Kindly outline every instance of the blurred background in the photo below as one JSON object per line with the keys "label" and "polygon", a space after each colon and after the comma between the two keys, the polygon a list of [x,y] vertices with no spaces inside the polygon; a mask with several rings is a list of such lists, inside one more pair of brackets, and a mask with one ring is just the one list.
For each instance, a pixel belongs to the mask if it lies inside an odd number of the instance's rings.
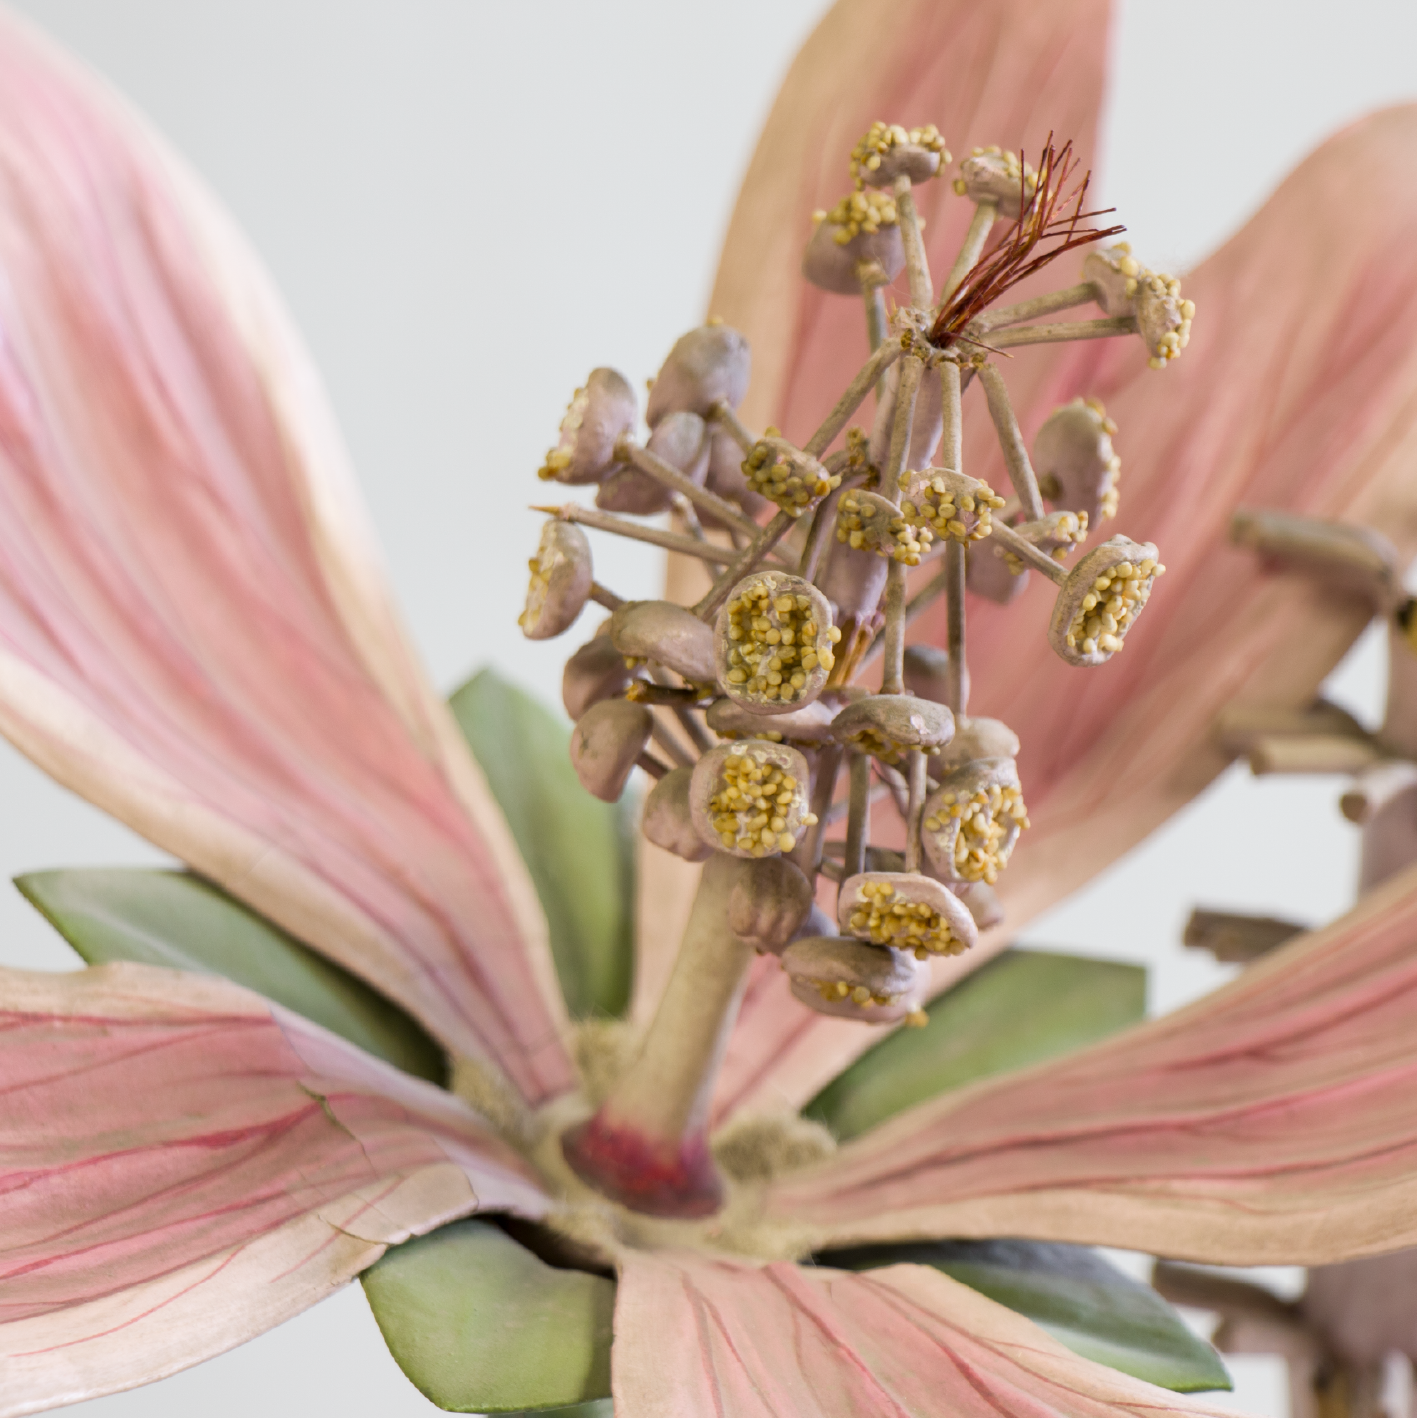
{"label": "blurred background", "polygon": [[[514,626],[540,518],[525,509],[541,492],[534,474],[572,391],[593,365],[614,364],[637,382],[654,372],[676,336],[703,318],[722,232],[760,125],[794,52],[826,6],[819,0],[717,0],[713,7],[637,0],[509,5],[460,0],[22,0],[16,7],[105,76],[154,122],[225,201],[273,272],[323,372],[385,549],[395,593],[436,680],[449,689],[488,662],[559,704],[560,662],[575,640],[530,645]],[[1417,7],[1399,0],[1348,0],[1336,25],[1332,5],[1293,0],[1282,9],[1249,0],[1119,0],[1102,147],[1101,189],[1147,264],[1182,273],[1246,221],[1291,166],[1334,129],[1374,107],[1417,98]],[[1026,943],[1149,963],[1153,1010],[1172,1008],[1226,978],[1229,970],[1181,949],[1180,928],[1192,903],[1268,912],[1319,923],[1347,907],[1356,877],[1356,833],[1337,814],[1338,779],[1254,782],[1236,770],[1101,879],[1027,930]],[[396,1371],[356,1285],[270,1335],[159,1385],[80,1406],[91,1418],[330,1414],[397,1416],[436,1412]],[[157,861],[153,849],[64,792],[0,744],[0,870]],[[15,893],[0,893],[0,964],[72,969],[77,959]],[[1337,673],[1330,694],[1371,724],[1381,704],[1384,670],[1378,641],[1367,636]],[[1278,1361],[1240,1359],[1226,1407],[1279,1417],[1286,1410]],[[654,595],[661,567],[650,550],[607,546],[597,540],[597,573],[624,595]]]}

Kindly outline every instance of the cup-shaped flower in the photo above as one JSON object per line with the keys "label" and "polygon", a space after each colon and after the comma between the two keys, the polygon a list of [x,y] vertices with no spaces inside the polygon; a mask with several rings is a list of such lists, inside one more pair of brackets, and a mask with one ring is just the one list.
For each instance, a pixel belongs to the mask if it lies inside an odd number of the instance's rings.
{"label": "cup-shaped flower", "polygon": [[948,706],[903,694],[869,696],[847,705],[833,720],[833,733],[840,743],[894,765],[910,750],[920,749],[933,754],[951,741],[955,728],[954,717]]}
{"label": "cup-shaped flower", "polygon": [[791,991],[798,1000],[820,1013],[882,1025],[897,1023],[917,1010],[929,969],[912,953],[841,936],[813,936],[795,940],[781,953],[782,964],[791,981]]}
{"label": "cup-shaped flower", "polygon": [[690,787],[693,770],[687,766],[673,768],[658,781],[645,800],[641,824],[642,833],[649,842],[687,861],[698,862],[707,859],[712,850],[696,829],[690,807]]}
{"label": "cup-shaped flower", "polygon": [[945,881],[993,884],[1007,863],[1021,830],[1029,825],[1016,765],[1012,757],[984,758],[963,765],[945,774],[937,790],[925,801],[921,833],[926,856],[935,874]]}
{"label": "cup-shaped flower", "polygon": [[524,611],[518,620],[524,635],[530,639],[545,639],[560,635],[574,623],[589,597],[593,580],[592,558],[588,539],[582,529],[573,524],[554,519],[544,525],[536,554],[529,562],[530,578]]}
{"label": "cup-shaped flower", "polygon": [[985,482],[947,469],[928,467],[902,473],[900,480],[900,511],[908,524],[931,532],[934,536],[968,542],[981,540],[991,533],[993,512],[1006,504]]}
{"label": "cup-shaped flower", "polygon": [[911,953],[922,960],[931,955],[957,956],[977,943],[978,929],[968,909],[952,892],[939,882],[918,873],[866,872],[850,877],[842,883],[838,901],[838,923],[842,932],[877,946],[888,946]]}
{"label": "cup-shaped flower", "polygon": [[815,227],[803,255],[802,274],[808,281],[822,289],[840,294],[859,295],[865,286],[890,284],[900,273],[906,263],[896,207],[890,194],[871,191],[854,191],[828,210],[814,214]]}
{"label": "cup-shaped flower", "polygon": [[719,400],[736,409],[747,391],[751,357],[747,340],[737,330],[720,323],[710,323],[693,329],[678,339],[653,381],[645,416],[652,430],[669,414],[685,410],[705,417]]}
{"label": "cup-shaped flower", "polygon": [[735,935],[761,952],[780,953],[801,931],[813,906],[813,887],[804,873],[782,855],[743,861],[730,892],[728,904],[728,925]]}
{"label": "cup-shaped flower", "polygon": [[562,701],[567,714],[573,720],[579,720],[591,705],[606,699],[618,697],[638,674],[626,661],[626,656],[615,645],[608,633],[599,633],[568,657],[562,676]]}
{"label": "cup-shaped flower", "polygon": [[1123,242],[1104,249],[1089,252],[1083,263],[1083,280],[1091,282],[1097,292],[1097,302],[1109,316],[1135,316],[1152,368],[1162,368],[1188,344],[1195,303],[1181,297],[1179,281],[1167,274],[1151,271],[1135,259],[1128,243]]}
{"label": "cup-shaped flower", "polygon": [[708,727],[723,738],[760,736],[813,746],[833,741],[832,722],[837,711],[835,706],[819,699],[800,707],[795,705],[782,711],[774,711],[770,731],[763,725],[762,714],[766,711],[755,706],[749,707],[725,697],[715,701],[705,714]]}
{"label": "cup-shaped flower", "polygon": [[1036,172],[1014,152],[991,145],[976,149],[960,163],[960,176],[954,180],[955,192],[978,204],[989,202],[996,204],[999,216],[1012,221],[1019,218],[1025,197],[1031,197],[1036,187]]}
{"label": "cup-shaped flower", "polygon": [[1049,630],[1050,643],[1061,657],[1073,665],[1102,665],[1122,647],[1124,638],[1148,600],[1154,580],[1165,571],[1153,543],[1137,543],[1121,536],[1110,539],[1086,555],[1067,578],[1056,599]]}
{"label": "cup-shaped flower", "polygon": [[618,801],[639,756],[647,747],[654,719],[646,706],[612,698],[592,705],[577,722],[571,736],[570,747],[571,760],[580,781],[587,791],[606,802]]}
{"label": "cup-shaped flower", "polygon": [[[703,484],[707,473],[710,449],[707,425],[699,415],[688,411],[680,411],[666,416],[655,425],[646,444],[647,450],[699,485]],[[655,515],[669,511],[674,494],[668,487],[640,469],[630,466],[619,466],[606,477],[597,491],[596,505],[604,510],[642,516]]]}
{"label": "cup-shaped flower", "polygon": [[805,580],[778,571],[752,573],[736,586],[720,612],[713,638],[718,683],[733,702],[757,714],[778,715],[803,708],[819,696],[835,663],[834,647],[841,635],[832,624],[831,607],[821,592]]}
{"label": "cup-shaped flower", "polygon": [[824,496],[840,484],[840,474],[830,474],[818,460],[769,430],[768,434],[754,446],[742,463],[742,472],[750,489],[792,516],[799,516],[818,499]]}
{"label": "cup-shaped flower", "polygon": [[933,124],[907,129],[901,125],[875,121],[851,152],[851,173],[856,182],[879,188],[890,187],[899,176],[907,177],[911,183],[920,183],[937,175],[942,165],[950,161],[950,155],[940,134]]}
{"label": "cup-shaped flower", "polygon": [[715,679],[713,630],[684,607],[666,601],[629,602],[616,609],[611,618],[610,639],[625,657],[646,660],[668,668],[694,684],[711,685]]}
{"label": "cup-shaped flower", "polygon": [[804,756],[787,745],[755,739],[720,746],[707,752],[694,767],[690,792],[690,804],[694,822],[704,842],[730,855],[745,858],[759,858],[793,850],[802,827],[813,825],[816,820],[809,810],[809,768]]}
{"label": "cup-shaped flower", "polygon": [[548,453],[538,474],[542,479],[571,484],[598,483],[616,466],[615,445],[619,439],[633,430],[638,412],[636,396],[628,380],[615,369],[600,367],[592,371],[583,387],[577,389],[561,423],[559,442]]}
{"label": "cup-shaped flower", "polygon": [[1043,423],[1035,439],[1032,462],[1043,496],[1056,506],[1086,515],[1090,525],[1115,517],[1119,500],[1117,484],[1121,461],[1111,443],[1117,427],[1098,400],[1078,397],[1056,408]]}
{"label": "cup-shaped flower", "polygon": [[931,530],[907,519],[900,508],[879,493],[853,489],[844,493],[837,506],[836,539],[857,550],[896,560],[908,566],[916,566],[928,552],[934,536]]}

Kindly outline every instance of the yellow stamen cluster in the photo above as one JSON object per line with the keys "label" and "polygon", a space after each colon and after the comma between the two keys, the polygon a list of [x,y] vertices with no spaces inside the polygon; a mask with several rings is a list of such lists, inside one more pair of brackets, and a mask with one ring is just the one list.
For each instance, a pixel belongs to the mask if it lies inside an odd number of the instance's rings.
{"label": "yellow stamen cluster", "polygon": [[[917,501],[902,501],[901,508],[904,519],[927,535],[932,534],[963,543],[981,540],[992,533],[992,512],[1005,506],[1005,501],[983,483],[976,494],[961,494],[957,500],[943,479],[936,478],[915,490]],[[907,473],[902,476],[902,485],[916,474]]]}
{"label": "yellow stamen cluster", "polygon": [[708,802],[709,817],[724,847],[760,857],[794,850],[796,826],[813,826],[817,820],[814,814],[801,812],[806,802],[805,787],[792,775],[770,763],[758,763],[746,745],[727,756],[721,772],[721,786]]}
{"label": "yellow stamen cluster", "polygon": [[845,245],[862,233],[875,234],[883,227],[898,225],[899,218],[894,199],[890,192],[874,190],[856,190],[844,197],[828,210],[819,210],[813,213],[813,221],[818,224],[825,221],[837,227],[832,238],[837,244]]}
{"label": "yellow stamen cluster", "polygon": [[573,460],[576,436],[583,422],[589,401],[588,389],[583,386],[576,389],[571,402],[560,424],[561,437],[556,447],[549,450],[536,476],[542,480],[557,480]]}
{"label": "yellow stamen cluster", "polygon": [[894,766],[899,765],[907,754],[918,749],[927,756],[936,756],[942,751],[939,745],[925,746],[909,743],[903,743],[890,738],[872,726],[864,726],[856,732],[848,736],[849,746],[861,753],[871,756],[888,765]]}
{"label": "yellow stamen cluster", "polygon": [[1164,574],[1165,567],[1148,557],[1138,565],[1123,561],[1097,577],[1074,617],[1066,636],[1068,646],[1085,654],[1101,652],[1115,653],[1123,648],[1123,636],[1149,597],[1155,577]]}
{"label": "yellow stamen cluster", "polygon": [[[1101,487],[1099,514],[1102,520],[1110,520],[1116,516],[1119,504],[1119,490],[1117,485],[1120,474],[1121,459],[1114,451],[1109,461],[1107,475]],[[1110,438],[1117,434],[1117,425],[1107,414],[1101,401],[1093,397],[1086,397],[1083,401],[1098,417],[1102,431]],[[1194,312],[1194,302],[1187,301],[1183,303]]]}
{"label": "yellow stamen cluster", "polygon": [[911,901],[896,890],[888,881],[865,881],[858,886],[856,904],[849,919],[850,928],[853,934],[874,944],[912,951],[919,960],[931,955],[957,955],[968,947],[954,936],[947,921],[926,903]]}
{"label": "yellow stamen cluster", "polygon": [[864,186],[863,171],[875,172],[880,167],[883,159],[895,146],[914,146],[939,154],[942,167],[951,160],[942,136],[933,124],[907,130],[901,125],[875,121],[853,149],[850,156],[850,170],[858,188]]}
{"label": "yellow stamen cluster", "polygon": [[918,565],[931,546],[933,535],[930,529],[911,522],[904,515],[890,515],[884,506],[863,500],[848,492],[842,498],[838,506],[836,533],[837,540],[857,550],[869,551],[898,561],[910,566]]}
{"label": "yellow stamen cluster", "polygon": [[823,980],[814,983],[824,1001],[834,1003],[849,998],[856,1004],[864,1008],[893,1005],[900,999],[899,995],[891,995],[872,991],[864,985],[853,985],[845,981],[828,982]]}
{"label": "yellow stamen cluster", "polygon": [[729,643],[727,681],[745,694],[771,702],[789,703],[798,699],[812,674],[820,668],[829,674],[836,661],[831,647],[840,641],[840,629],[817,626],[811,600],[807,595],[777,594],[770,580],[765,578],[745,585],[728,605],[726,633]]}
{"label": "yellow stamen cluster", "polygon": [[538,555],[528,559],[530,578],[524,611],[518,619],[519,626],[526,628],[534,626],[542,615],[550,585],[548,573],[550,567],[544,568]]}
{"label": "yellow stamen cluster", "polygon": [[[1017,184],[1022,180],[1025,184],[1025,194],[1031,198],[1036,188],[1036,174],[1031,165],[1020,161],[1019,155],[1013,151],[1003,149],[996,144],[982,147],[973,147],[970,154],[974,158],[994,158],[992,166],[1001,170],[1003,176],[1010,184]],[[965,178],[959,176],[952,184],[956,195],[965,196],[969,185]]]}
{"label": "yellow stamen cluster", "polygon": [[1030,825],[1020,788],[996,785],[976,790],[973,794],[944,793],[940,800],[946,811],[926,819],[923,826],[927,832],[942,833],[949,829],[952,820],[959,825],[954,841],[954,870],[963,881],[993,884],[1007,860],[1012,843],[1005,845],[1011,823],[1022,829]]}
{"label": "yellow stamen cluster", "polygon": [[1195,311],[1194,301],[1180,298],[1180,281],[1175,277],[1148,269],[1132,256],[1129,242],[1121,242],[1093,254],[1122,278],[1122,288],[1126,298],[1131,301],[1150,354],[1149,366],[1159,370],[1178,356],[1188,343]]}
{"label": "yellow stamen cluster", "polygon": [[[804,457],[801,462],[787,457],[769,442],[764,440],[756,444],[742,464],[742,471],[749,487],[793,516],[799,516],[807,507],[839,486],[841,481],[840,475],[828,475],[821,465]],[[768,429],[768,435],[773,436],[776,430]]]}

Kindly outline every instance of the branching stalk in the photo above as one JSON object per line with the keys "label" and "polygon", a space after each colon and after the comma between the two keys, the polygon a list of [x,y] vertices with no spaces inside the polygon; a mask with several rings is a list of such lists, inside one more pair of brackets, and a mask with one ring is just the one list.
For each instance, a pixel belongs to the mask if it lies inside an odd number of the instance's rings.
{"label": "branching stalk", "polygon": [[870,831],[870,807],[872,795],[871,787],[870,758],[866,754],[849,751],[849,773],[850,791],[844,864],[845,876],[855,875],[865,870],[866,852]]}
{"label": "branching stalk", "polygon": [[613,612],[625,603],[623,599],[597,581],[593,581],[589,594],[589,599],[606,609]]}
{"label": "branching stalk", "polygon": [[905,645],[905,595],[908,569],[903,562],[891,558],[888,566],[884,603],[884,660],[881,693],[888,695],[898,695],[904,693],[903,660]]}
{"label": "branching stalk", "polygon": [[906,837],[904,869],[907,873],[919,872],[921,853],[921,826],[924,803],[927,793],[926,757],[923,751],[916,749],[909,754],[909,794],[905,817]]}
{"label": "branching stalk", "polygon": [[929,312],[932,302],[932,285],[917,210],[914,202],[911,179],[903,173],[895,179],[893,193],[898,215],[904,250],[912,305],[922,313]]}
{"label": "branching stalk", "polygon": [[979,371],[991,415],[1014,489],[1022,505],[1026,520],[1031,521],[1041,520],[1045,515],[1043,501],[1003,379],[996,366],[991,363],[982,366]]}
{"label": "branching stalk", "polygon": [[532,505],[531,510],[554,516],[561,520],[586,526],[628,539],[642,542],[719,565],[731,562],[737,555],[736,551],[681,534],[632,522],[609,513],[577,503],[569,503],[559,506]]}
{"label": "branching stalk", "polygon": [[748,536],[756,534],[758,527],[731,503],[696,483],[670,464],[632,440],[622,438],[616,446],[617,456],[632,463],[638,469],[672,490],[680,493],[691,502],[730,526],[736,526]]}
{"label": "branching stalk", "polygon": [[997,522],[993,524],[992,537],[1030,567],[1039,571],[1060,587],[1068,580],[1068,570],[1012,528]]}
{"label": "branching stalk", "polygon": [[950,270],[940,294],[939,308],[946,306],[959,288],[966,276],[978,261],[985,243],[997,217],[997,202],[990,200],[978,204],[961,248]]}
{"label": "branching stalk", "polygon": [[708,419],[723,428],[746,455],[751,451],[757,440],[738,417],[735,410],[724,400],[718,400],[709,408]]}
{"label": "branching stalk", "polygon": [[1087,321],[1034,325],[1010,329],[986,338],[989,349],[1000,350],[1033,344],[1113,337],[1137,333],[1136,317],[1125,316]]}
{"label": "branching stalk", "polygon": [[966,641],[966,550],[962,543],[951,540],[946,548],[943,578],[948,599],[947,608],[948,692],[950,709],[957,716],[965,713],[967,708]]}
{"label": "branching stalk", "polygon": [[971,323],[971,333],[983,335],[993,331],[1085,304],[1096,299],[1098,294],[1097,288],[1091,281],[1083,283],[1012,305],[989,310],[978,316]]}

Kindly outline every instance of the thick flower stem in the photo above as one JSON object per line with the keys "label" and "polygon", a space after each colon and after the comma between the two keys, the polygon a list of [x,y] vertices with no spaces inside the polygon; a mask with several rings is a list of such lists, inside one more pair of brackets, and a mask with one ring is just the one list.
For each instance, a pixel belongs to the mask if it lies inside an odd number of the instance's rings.
{"label": "thick flower stem", "polygon": [[886,336],[888,329],[888,321],[883,286],[872,281],[863,280],[862,289],[869,345],[873,353],[879,348]]}
{"label": "thick flower stem", "polygon": [[1000,522],[994,522],[991,536],[1027,565],[1040,572],[1061,587],[1068,581],[1069,571],[1009,526]]}
{"label": "thick flower stem", "polygon": [[942,429],[939,455],[943,466],[957,473],[962,473],[962,385],[959,365],[950,360],[943,360],[937,368],[941,384]]}
{"label": "thick flower stem", "polygon": [[924,803],[928,789],[926,756],[923,751],[916,749],[909,756],[909,793],[906,815],[906,840],[904,858],[904,870],[908,873],[918,872],[920,868],[921,850],[921,829]]}
{"label": "thick flower stem", "polygon": [[970,269],[976,264],[997,216],[997,202],[987,201],[977,205],[963,244],[947,277],[939,297],[938,308],[942,308],[952,297],[963,282]]}
{"label": "thick flower stem", "polygon": [[908,276],[912,305],[922,313],[930,310],[933,293],[917,210],[914,202],[911,179],[904,173],[895,179],[893,193],[898,214]]}
{"label": "thick flower stem", "polygon": [[887,695],[898,695],[904,692],[903,676],[906,620],[906,585],[909,569],[903,563],[892,558],[888,565],[884,604],[884,660],[881,693]]}
{"label": "thick flower stem", "polygon": [[639,1054],[594,1116],[563,1135],[563,1155],[581,1178],[607,1196],[636,1211],[659,1216],[694,1217],[712,1214],[723,1204],[724,1188],[708,1146],[707,1125],[713,1089],[755,952],[732,933],[727,925],[729,897],[741,867],[739,860],[717,852],[706,863],[674,968]]}
{"label": "thick flower stem", "polygon": [[589,527],[633,540],[640,541],[716,564],[730,563],[738,555],[733,549],[699,541],[693,537],[631,522],[609,513],[577,503],[568,503],[560,506],[533,505],[531,510],[554,516],[560,520]]}
{"label": "thick flower stem", "polygon": [[989,409],[1015,492],[1020,500],[1026,521],[1038,521],[1046,515],[1037,483],[1015,415],[1001,373],[990,363],[980,367],[979,376],[983,383]]}
{"label": "thick flower stem", "polygon": [[711,406],[707,416],[710,422],[718,424],[734,441],[745,454],[750,453],[757,440],[750,430],[743,424],[732,407],[724,400],[720,399]]}

